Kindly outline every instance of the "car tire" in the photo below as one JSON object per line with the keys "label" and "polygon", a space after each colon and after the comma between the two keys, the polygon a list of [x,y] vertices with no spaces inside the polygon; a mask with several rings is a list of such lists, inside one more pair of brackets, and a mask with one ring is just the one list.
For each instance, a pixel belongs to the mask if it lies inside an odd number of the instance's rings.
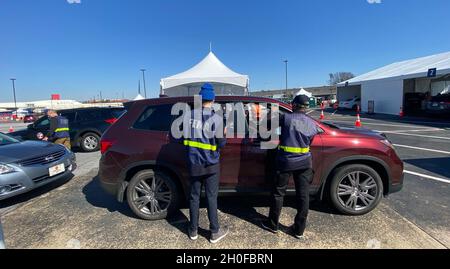
{"label": "car tire", "polygon": [[161,220],[172,214],[178,207],[180,196],[176,182],[169,176],[162,172],[156,172],[150,169],[138,172],[131,180],[128,185],[126,193],[128,205],[135,214],[140,218],[146,220]]}
{"label": "car tire", "polygon": [[329,195],[332,205],[341,213],[354,216],[367,214],[375,208],[380,202],[383,195],[383,183],[378,173],[372,168],[366,165],[358,164],[353,164],[340,167],[334,172],[332,177],[329,191]]}
{"label": "car tire", "polygon": [[80,139],[80,144],[79,142],[81,149],[85,152],[94,152],[99,150],[100,148],[100,137],[98,134],[91,132],[84,134]]}

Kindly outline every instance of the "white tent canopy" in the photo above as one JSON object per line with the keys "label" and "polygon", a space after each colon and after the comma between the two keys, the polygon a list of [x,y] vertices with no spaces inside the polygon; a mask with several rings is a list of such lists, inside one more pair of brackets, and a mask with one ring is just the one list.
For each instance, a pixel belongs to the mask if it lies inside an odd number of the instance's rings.
{"label": "white tent canopy", "polygon": [[311,93],[307,91],[303,88],[301,88],[299,92],[297,92],[296,96],[301,95],[305,95],[309,97],[310,98],[313,96],[312,93]]}
{"label": "white tent canopy", "polygon": [[202,61],[190,69],[186,71],[173,76],[161,79],[160,85],[161,87],[161,94],[169,96],[190,96],[198,93],[202,84],[208,82],[213,84],[217,95],[246,95],[248,91],[248,87],[249,79],[247,75],[239,74],[226,67],[211,51]]}
{"label": "white tent canopy", "polygon": [[140,94],[138,94],[134,99],[134,101],[135,101],[146,99]]}

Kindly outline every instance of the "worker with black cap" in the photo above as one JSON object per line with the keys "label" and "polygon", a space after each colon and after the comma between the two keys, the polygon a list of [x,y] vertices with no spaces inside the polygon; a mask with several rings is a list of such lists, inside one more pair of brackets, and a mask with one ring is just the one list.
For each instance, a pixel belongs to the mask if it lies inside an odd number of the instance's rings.
{"label": "worker with black cap", "polygon": [[220,149],[226,145],[226,139],[219,135],[223,124],[223,119],[216,114],[212,108],[215,98],[214,88],[210,83],[204,83],[199,94],[202,98],[202,108],[192,110],[190,117],[190,135],[185,135],[184,144],[187,149],[187,159],[190,177],[190,193],[189,197],[190,213],[190,223],[188,231],[190,240],[196,240],[198,236],[199,208],[202,183],[204,184],[207,201],[207,208],[211,234],[210,243],[217,243],[226,236],[228,232],[228,228],[219,226],[217,207],[217,203],[220,174]]}
{"label": "worker with black cap", "polygon": [[309,187],[313,179],[314,172],[312,168],[312,156],[310,150],[310,146],[314,137],[317,133],[317,126],[314,120],[304,113],[309,105],[309,98],[304,95],[297,95],[292,102],[293,114],[286,114],[280,118],[281,135],[276,157],[276,167],[277,171],[272,192],[271,205],[269,215],[267,220],[262,222],[262,227],[267,230],[273,233],[278,233],[279,220],[283,204],[284,197],[288,186],[289,179],[293,176],[296,192],[296,201],[297,213],[294,224],[291,228],[291,231],[296,238],[302,239],[305,230],[309,206]]}

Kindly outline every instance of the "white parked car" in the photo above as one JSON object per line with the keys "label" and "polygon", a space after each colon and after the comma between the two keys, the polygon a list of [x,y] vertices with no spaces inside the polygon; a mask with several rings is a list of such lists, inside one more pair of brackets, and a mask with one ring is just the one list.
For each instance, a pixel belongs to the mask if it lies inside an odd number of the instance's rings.
{"label": "white parked car", "polygon": [[340,101],[339,104],[339,108],[342,109],[346,109],[357,110],[358,105],[360,108],[361,104],[361,98],[356,96],[352,98],[345,101]]}

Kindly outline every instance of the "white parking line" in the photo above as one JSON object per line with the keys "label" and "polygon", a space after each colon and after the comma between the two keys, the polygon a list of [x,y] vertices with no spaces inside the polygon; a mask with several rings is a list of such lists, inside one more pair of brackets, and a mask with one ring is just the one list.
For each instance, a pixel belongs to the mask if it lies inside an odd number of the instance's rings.
{"label": "white parking line", "polygon": [[[421,135],[417,134],[413,134],[397,133],[392,133],[390,134],[397,135],[414,136],[419,137],[432,138],[437,139],[450,140],[450,137],[445,137],[433,136]],[[405,131],[407,131],[406,129]]]}
{"label": "white parking line", "polygon": [[431,176],[423,174],[410,171],[406,170],[404,170],[404,173],[412,175],[417,176],[424,178],[433,180],[445,183],[450,184],[450,180],[445,179]]}
{"label": "white parking line", "polygon": [[305,113],[308,115],[310,114],[315,111],[313,110],[311,110]]}
{"label": "white parking line", "polygon": [[[418,125],[423,124],[428,124],[445,125],[450,126],[450,122],[435,122],[417,121],[410,121],[406,120],[406,121],[398,119],[400,120],[396,121],[397,123],[416,124]],[[336,115],[336,118],[343,119],[354,119],[357,117],[355,116],[342,116]],[[366,120],[373,121],[383,121],[383,119],[364,118],[362,115],[361,119],[364,121],[368,121]],[[334,115],[334,113],[330,114],[333,115]],[[384,121],[386,121],[385,119]]]}
{"label": "white parking line", "polygon": [[437,150],[424,148],[417,147],[405,145],[397,144],[392,144],[396,147],[401,147],[406,148],[419,150],[423,151],[427,151],[432,152],[446,154],[450,155],[450,152],[446,151]]}
{"label": "white parking line", "polygon": [[382,132],[388,134],[393,133],[391,134],[406,132],[404,131],[411,132],[424,132],[441,131],[446,131],[443,129],[436,128],[432,128],[430,129],[425,129],[409,130],[401,130],[387,131],[373,130],[375,131]]}
{"label": "white parking line", "polygon": [[[421,128],[428,129],[431,127],[422,127],[411,125],[398,125],[394,124],[376,123],[372,123],[364,122],[364,119],[362,119],[362,125],[368,125],[385,126],[397,127],[412,128]],[[346,123],[350,123],[347,121],[340,121],[332,120],[332,119],[330,121],[335,122]],[[356,116],[355,119],[356,121]]]}

